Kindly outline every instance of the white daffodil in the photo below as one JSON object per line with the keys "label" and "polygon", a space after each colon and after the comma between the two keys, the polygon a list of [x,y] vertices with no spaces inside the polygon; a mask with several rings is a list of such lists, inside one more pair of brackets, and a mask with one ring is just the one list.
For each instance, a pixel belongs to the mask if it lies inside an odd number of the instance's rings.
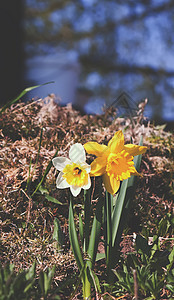
{"label": "white daffodil", "polygon": [[69,154],[69,159],[65,157],[59,157],[53,158],[52,162],[55,168],[60,172],[57,178],[56,183],[57,188],[62,189],[70,187],[71,193],[72,191],[73,196],[77,196],[80,192],[82,188],[86,190],[90,188],[91,184],[91,182],[89,174],[91,170],[91,166],[86,163],[86,156],[85,151],[83,147],[80,143],[76,143],[70,147]]}

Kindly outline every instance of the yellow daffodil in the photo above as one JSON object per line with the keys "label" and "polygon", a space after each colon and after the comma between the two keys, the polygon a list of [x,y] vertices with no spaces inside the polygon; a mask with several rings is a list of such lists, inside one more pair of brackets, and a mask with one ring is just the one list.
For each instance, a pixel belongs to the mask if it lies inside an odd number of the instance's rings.
{"label": "yellow daffodil", "polygon": [[116,132],[113,138],[109,141],[108,146],[99,144],[96,142],[87,142],[84,147],[88,154],[92,154],[98,157],[91,163],[91,169],[90,176],[103,176],[103,182],[107,191],[112,194],[115,194],[118,190],[120,186],[120,181],[128,178],[132,175],[139,175],[134,166],[133,158],[137,155],[145,153],[147,149],[147,147],[130,144],[124,145],[124,136],[122,130]]}
{"label": "yellow daffodil", "polygon": [[71,147],[69,153],[69,159],[65,157],[57,157],[52,160],[53,164],[56,169],[60,171],[60,172],[57,178],[56,183],[57,188],[62,189],[70,187],[71,193],[72,191],[73,196],[77,196],[80,192],[82,188],[86,190],[90,188],[91,184],[91,182],[89,174],[91,170],[91,166],[86,163],[86,156],[85,151],[83,147],[80,143],[77,143],[72,146]]}

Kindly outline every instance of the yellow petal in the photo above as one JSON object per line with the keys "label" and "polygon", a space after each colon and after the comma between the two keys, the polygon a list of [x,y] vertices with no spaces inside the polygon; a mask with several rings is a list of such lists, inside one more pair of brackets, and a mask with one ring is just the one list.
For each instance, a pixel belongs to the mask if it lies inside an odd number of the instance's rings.
{"label": "yellow petal", "polygon": [[124,136],[122,131],[120,130],[121,131],[117,131],[112,139],[109,141],[108,146],[111,153],[115,153],[120,152],[123,150],[124,144]]}
{"label": "yellow petal", "polygon": [[101,156],[106,152],[108,148],[107,146],[102,144],[98,144],[97,142],[87,142],[84,146],[85,149],[88,154],[93,154],[97,156]]}
{"label": "yellow petal", "polygon": [[114,194],[117,192],[120,186],[120,181],[117,180],[113,177],[108,176],[106,172],[103,176],[103,182],[107,191],[111,194],[113,195]]}
{"label": "yellow petal", "polygon": [[106,162],[107,162],[105,158],[103,157],[99,157],[95,159],[91,164],[91,169],[90,176],[100,176],[104,174],[106,170]]}
{"label": "yellow petal", "polygon": [[126,146],[125,144],[123,149],[129,153],[129,154],[134,156],[145,153],[147,149],[148,148],[144,146],[140,146],[131,144],[127,144]]}
{"label": "yellow petal", "polygon": [[131,173],[130,171],[131,175],[140,176],[142,177],[143,176],[139,173],[137,171],[133,166],[131,169]]}

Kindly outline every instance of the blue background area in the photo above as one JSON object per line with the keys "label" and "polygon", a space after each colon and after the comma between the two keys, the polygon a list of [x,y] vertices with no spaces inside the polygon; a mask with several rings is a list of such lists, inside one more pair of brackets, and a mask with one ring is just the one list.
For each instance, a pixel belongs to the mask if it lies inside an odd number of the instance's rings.
{"label": "blue background area", "polygon": [[[102,106],[109,106],[125,91],[137,103],[147,98],[148,102],[144,113],[153,120],[174,122],[174,17],[174,0],[155,0],[149,1],[141,0],[137,2],[130,0],[121,1],[107,0],[80,0],[76,2],[62,1],[24,0],[13,0],[18,5],[17,12],[20,12],[19,3],[23,5],[23,12],[15,19],[16,14],[15,9],[16,5],[10,10],[9,0],[7,0],[6,5],[1,10],[1,15],[6,17],[2,20],[9,20],[10,25],[8,35],[3,35],[2,45],[6,45],[1,55],[2,74],[6,74],[0,83],[2,101],[8,92],[13,90],[16,84],[16,92],[26,87],[47,82],[54,81],[53,84],[43,86],[30,92],[25,99],[46,97],[53,92],[62,105],[72,102],[78,109],[86,113],[102,113]],[[20,18],[23,35],[23,57],[21,50],[20,43],[14,35],[12,30]],[[18,63],[12,65],[12,60],[15,50],[18,54]],[[20,57],[24,64],[23,73],[16,70],[20,64]],[[21,84],[13,79],[22,77]],[[10,49],[8,57],[6,57],[6,49]],[[19,25],[16,30],[19,38]],[[5,91],[2,97],[2,91],[5,86]],[[10,39],[10,31],[14,38]],[[2,23],[1,31],[4,32]],[[10,92],[7,98],[11,97]],[[13,61],[17,61],[15,57]]]}

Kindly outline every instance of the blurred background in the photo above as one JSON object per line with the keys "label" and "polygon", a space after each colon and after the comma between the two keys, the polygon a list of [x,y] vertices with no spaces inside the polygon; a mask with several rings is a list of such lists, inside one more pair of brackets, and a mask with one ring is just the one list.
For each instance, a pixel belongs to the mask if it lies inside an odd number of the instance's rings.
{"label": "blurred background", "polygon": [[0,104],[2,105],[16,96],[26,87],[53,81],[54,83],[38,88],[27,94],[26,99],[45,97],[50,94],[54,93],[58,99],[62,98],[60,104],[64,105],[70,102],[83,113],[102,113],[102,106],[120,105],[120,99],[129,99],[135,104],[148,97],[148,104],[145,111],[145,115],[159,123],[164,122],[174,124],[174,0],[124,0],[78,0],[74,1],[64,0],[8,0],[0,2],[0,32],[1,36],[0,59],[1,74],[0,87]]}

